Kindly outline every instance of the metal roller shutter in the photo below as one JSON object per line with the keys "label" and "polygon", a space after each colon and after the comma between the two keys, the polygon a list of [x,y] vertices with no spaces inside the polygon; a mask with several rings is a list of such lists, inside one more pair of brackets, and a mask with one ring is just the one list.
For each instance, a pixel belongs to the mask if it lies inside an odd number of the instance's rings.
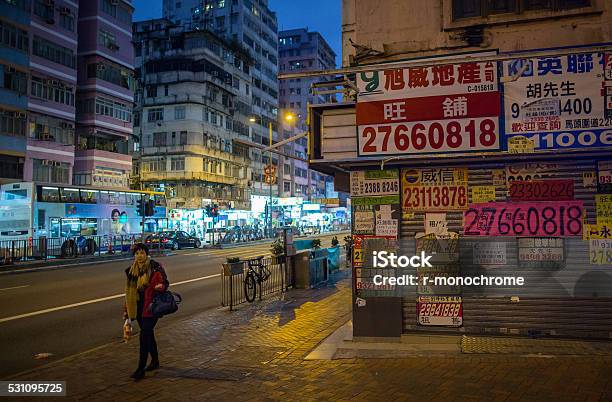
{"label": "metal roller shutter", "polygon": [[[563,262],[557,263],[519,262],[519,238],[499,236],[494,238],[466,237],[461,235],[459,242],[459,263],[461,276],[493,275],[497,276],[518,275],[525,277],[525,287],[512,288],[464,286],[462,290],[463,304],[463,324],[461,328],[425,327],[417,325],[416,312],[416,289],[407,287],[403,295],[404,331],[415,330],[478,333],[487,333],[612,338],[612,265],[589,265],[589,242],[577,237],[563,238]],[[582,201],[586,214],[585,223],[596,224],[595,205],[596,187],[584,185],[583,173],[596,171],[597,161],[577,161],[573,163],[552,163],[540,172],[542,179],[571,179],[574,183],[574,199]],[[401,252],[409,256],[416,251],[415,234],[424,230],[424,213],[416,212],[413,217],[401,221]],[[469,166],[468,186],[469,202],[472,202],[472,187],[477,186],[493,186],[493,171],[519,165],[512,163]],[[505,264],[484,267],[475,263],[473,254],[475,245],[494,241],[505,249]],[[462,234],[463,213],[450,211],[446,213],[448,230]],[[499,183],[495,188],[496,202],[508,201],[508,186]],[[463,167],[458,165],[446,166],[452,168]]]}

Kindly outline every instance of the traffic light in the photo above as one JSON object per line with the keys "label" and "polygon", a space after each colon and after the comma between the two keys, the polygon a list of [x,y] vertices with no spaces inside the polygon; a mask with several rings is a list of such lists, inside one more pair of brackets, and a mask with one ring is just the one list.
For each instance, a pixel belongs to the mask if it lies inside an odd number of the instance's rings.
{"label": "traffic light", "polygon": [[211,208],[211,216],[213,217],[217,217],[219,216],[218,207],[216,204],[213,204]]}
{"label": "traffic light", "polygon": [[151,199],[149,200],[148,200],[144,206],[145,217],[146,216],[153,216],[155,213],[155,201]]}
{"label": "traffic light", "polygon": [[206,213],[206,214],[208,217],[212,217],[211,206],[212,205],[206,205],[205,209]]}
{"label": "traffic light", "polygon": [[144,203],[144,201],[141,196],[141,198],[137,200],[137,214],[140,216],[144,216],[145,212]]}

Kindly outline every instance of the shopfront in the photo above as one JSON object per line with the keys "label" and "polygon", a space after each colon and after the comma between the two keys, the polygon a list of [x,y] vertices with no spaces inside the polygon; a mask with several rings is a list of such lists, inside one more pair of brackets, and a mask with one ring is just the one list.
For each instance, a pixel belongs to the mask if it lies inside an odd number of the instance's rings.
{"label": "shopfront", "polygon": [[[546,56],[530,57],[529,52],[494,59],[489,53],[471,54],[472,61],[448,58],[448,65],[438,59],[422,60],[408,68],[357,73],[357,103],[313,106],[314,168],[335,176],[336,187],[350,190],[353,240],[353,323],[355,336],[393,336],[413,332],[428,332],[612,338],[612,141],[612,55],[586,48],[579,54],[555,50]],[[373,251],[406,256],[431,255],[430,266],[374,268]],[[416,278],[413,286],[379,281],[380,276],[398,278],[403,276]]]}

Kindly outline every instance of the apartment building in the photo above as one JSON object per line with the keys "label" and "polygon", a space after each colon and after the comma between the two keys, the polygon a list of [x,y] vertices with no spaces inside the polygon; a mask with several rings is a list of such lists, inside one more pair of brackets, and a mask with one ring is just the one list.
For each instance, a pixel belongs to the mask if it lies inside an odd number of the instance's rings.
{"label": "apartment building", "polygon": [[250,159],[248,148],[235,140],[248,141],[251,130],[248,124],[251,112],[250,95],[252,62],[246,53],[226,40],[207,30],[191,30],[187,26],[177,25],[165,18],[134,23],[134,30],[137,73],[139,84],[136,95],[137,105],[134,124],[140,147],[138,174],[142,188],[162,188],[167,191],[172,208],[200,209],[212,203],[228,209],[250,209]]}
{"label": "apartment building", "polygon": [[[306,28],[279,31],[279,64],[281,73],[289,73],[299,71],[317,71],[335,68],[335,59],[336,55],[320,33],[310,31]],[[289,110],[299,117],[297,131],[302,132],[306,129],[305,122],[308,104],[330,103],[335,101],[334,95],[313,95],[311,91],[311,84],[322,79],[297,78],[280,81],[279,87],[279,104],[282,110]],[[328,176],[315,171],[309,170],[307,162],[293,159],[285,162],[285,167],[289,161],[294,177],[294,185],[289,185],[286,181],[284,190],[291,193],[286,195],[297,195],[309,198],[326,198],[326,182],[330,180]],[[303,158],[307,155],[307,141],[305,137],[295,142],[293,152]]]}
{"label": "apartment building", "polygon": [[1,0],[0,5],[0,28],[2,29],[0,67],[3,73],[0,88],[0,129],[1,181],[33,181],[45,183],[90,185],[123,188],[128,186],[127,176],[131,169],[131,159],[128,154],[127,141],[132,132],[131,121],[133,78],[131,31],[131,17],[133,9],[130,1],[102,0],[83,2],[64,0]]}
{"label": "apartment building", "polygon": [[[250,71],[251,83],[248,84],[251,108],[250,137],[251,141],[264,145],[269,145],[269,126],[272,125],[273,141],[278,141],[283,135],[278,135],[278,82],[277,19],[276,14],[269,9],[267,0],[181,0],[163,0],[163,16],[177,24],[210,31],[239,47],[246,49],[253,60],[253,64]],[[255,148],[251,148],[251,188],[253,194],[269,195],[269,185],[265,183],[264,167],[270,162],[268,153],[263,153]],[[274,154],[271,163],[276,166],[278,175],[276,183],[272,185],[272,194],[277,196],[282,185],[282,159]]]}
{"label": "apartment building", "polygon": [[132,134],[132,116],[133,94],[135,87],[133,68],[134,58],[131,25],[133,9],[131,1],[105,0],[81,1],[79,14],[78,73],[77,102],[76,149],[74,175],[74,184],[129,188],[129,178],[132,168],[132,161],[128,147],[129,141]]}

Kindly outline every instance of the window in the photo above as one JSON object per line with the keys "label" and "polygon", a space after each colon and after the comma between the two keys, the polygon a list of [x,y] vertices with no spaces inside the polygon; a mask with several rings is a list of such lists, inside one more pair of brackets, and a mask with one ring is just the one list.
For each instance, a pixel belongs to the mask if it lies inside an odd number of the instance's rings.
{"label": "window", "polygon": [[2,172],[2,177],[23,180],[23,159],[15,156],[7,155],[1,155],[0,160],[0,172]]}
{"label": "window", "polygon": [[61,27],[69,31],[74,32],[74,16],[68,12],[61,12],[60,14],[60,18],[59,23]]}
{"label": "window", "polygon": [[188,132],[186,131],[181,131],[180,134],[180,145],[187,145],[188,137]]}
{"label": "window", "polygon": [[31,81],[31,96],[54,102],[65,104],[70,106],[74,106],[74,100],[75,98],[73,88],[65,86],[62,81],[55,80],[43,79],[38,77],[32,76]]}
{"label": "window", "polygon": [[286,192],[290,192],[291,190],[291,182],[284,182],[284,191]]}
{"label": "window", "polygon": [[49,2],[44,0],[36,0],[34,3],[34,14],[46,20],[51,21],[54,16],[54,9],[53,4],[49,4]]}
{"label": "window", "polygon": [[179,107],[175,107],[174,110],[174,116],[175,120],[180,120],[185,119],[186,112],[186,108],[183,106]]}
{"label": "window", "polygon": [[72,50],[53,43],[45,39],[43,39],[37,36],[34,36],[33,43],[33,54],[51,61],[73,69],[75,68],[76,59],[73,51]]}
{"label": "window", "polygon": [[101,115],[107,116],[126,122],[130,122],[132,119],[132,112],[131,107],[125,104],[118,102],[113,101],[109,99],[101,97],[96,97],[95,102],[95,110],[96,114]]}
{"label": "window", "polygon": [[163,108],[154,108],[148,110],[148,122],[152,122],[163,121],[164,119],[163,112]]}
{"label": "window", "polygon": [[183,157],[172,157],[171,160],[171,169],[169,170],[176,171],[181,171],[185,170],[185,158]]}
{"label": "window", "polygon": [[92,63],[87,66],[87,72],[88,78],[95,78],[103,80],[133,91],[135,88],[134,76],[132,71],[121,67],[117,67],[106,63]]}
{"label": "window", "polygon": [[69,175],[70,165],[66,163],[50,160],[33,159],[33,180],[38,182],[61,183],[69,184]]}
{"label": "window", "polygon": [[148,97],[152,98],[157,97],[157,85],[150,85],[146,87],[147,93],[147,97]]}
{"label": "window", "polygon": [[489,15],[508,13],[518,13],[527,10],[559,10],[586,7],[591,5],[590,0],[491,0],[487,1],[483,0],[453,0],[453,20],[475,17],[485,17]]}
{"label": "window", "polygon": [[168,96],[169,92],[169,87],[168,85],[164,85],[164,96]]}
{"label": "window", "polygon": [[55,119],[47,116],[35,115],[30,116],[29,129],[29,137],[37,140],[54,142],[65,145],[74,145],[74,128],[72,123],[68,123],[59,119]]}
{"label": "window", "polygon": [[128,8],[124,6],[119,2],[115,0],[101,0],[101,8],[103,12],[107,14],[121,22],[127,24],[131,23],[132,17],[131,12]]}
{"label": "window", "polygon": [[0,64],[0,74],[2,74],[2,80],[0,80],[0,88],[2,88],[22,94],[27,94],[27,74],[11,67]]}
{"label": "window", "polygon": [[103,45],[105,47],[112,50],[118,50],[118,47],[116,43],[116,39],[115,35],[111,33],[104,30],[100,30],[98,34],[98,39],[99,43]]}
{"label": "window", "polygon": [[166,132],[155,132],[157,133],[153,133],[153,146],[158,147],[162,146],[166,146],[166,141],[167,137]]}
{"label": "window", "polygon": [[27,31],[20,29],[15,26],[4,21],[0,21],[0,46],[2,46],[26,52],[28,52],[29,46],[28,34]]}
{"label": "window", "polygon": [[[24,113],[12,111],[7,111],[0,108],[0,134],[5,135],[14,136],[25,137],[26,133],[26,129],[27,123],[26,114]],[[0,160],[5,157],[4,155]]]}

